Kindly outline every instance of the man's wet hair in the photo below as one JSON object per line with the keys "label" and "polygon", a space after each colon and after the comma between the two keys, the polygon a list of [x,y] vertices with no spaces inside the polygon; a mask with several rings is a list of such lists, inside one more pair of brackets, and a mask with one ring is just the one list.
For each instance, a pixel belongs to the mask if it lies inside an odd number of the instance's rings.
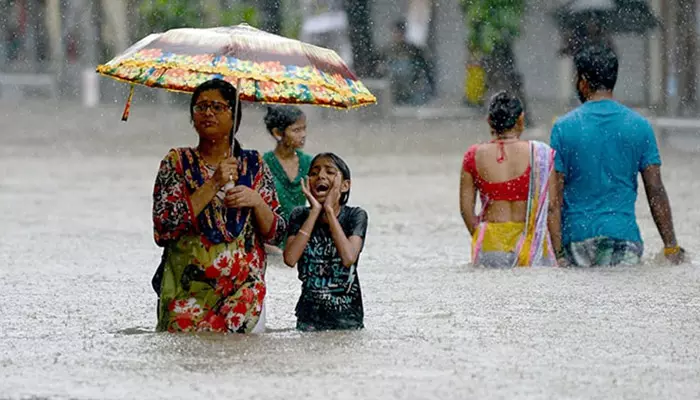
{"label": "man's wet hair", "polygon": [[617,81],[619,66],[618,58],[612,48],[602,45],[589,45],[580,50],[574,57],[574,63],[579,79],[584,78],[592,91],[605,90],[613,90]]}
{"label": "man's wet hair", "polygon": [[[321,159],[326,158],[332,161],[337,168],[341,174],[342,180],[351,180],[351,175],[350,168],[344,160],[334,153],[330,152],[324,152],[316,155],[312,160],[310,165],[313,166],[317,161]],[[344,205],[348,202],[350,194],[350,188],[348,191],[341,194],[339,201],[340,205]]]}
{"label": "man's wet hair", "polygon": [[524,111],[522,103],[518,97],[513,95],[506,91],[500,91],[491,97],[488,109],[488,120],[489,124],[494,131],[499,134],[512,129],[517,123],[518,119]]}

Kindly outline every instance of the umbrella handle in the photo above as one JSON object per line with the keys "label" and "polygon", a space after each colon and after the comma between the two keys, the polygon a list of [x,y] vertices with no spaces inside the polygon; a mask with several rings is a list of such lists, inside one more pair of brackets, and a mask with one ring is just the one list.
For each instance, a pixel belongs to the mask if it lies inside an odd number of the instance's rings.
{"label": "umbrella handle", "polygon": [[[238,112],[240,105],[240,87],[241,79],[239,78],[236,83],[235,90],[236,88],[236,98],[233,115],[233,121],[234,137],[237,133],[237,126],[239,122],[238,119]],[[235,143],[235,137],[230,144],[231,148],[231,152],[230,154],[234,155]]]}
{"label": "umbrella handle", "polygon": [[[236,129],[238,122],[238,112],[240,100],[240,94],[239,90],[240,84],[240,77],[237,82],[236,93],[236,100],[234,110],[234,121],[233,129]],[[225,192],[233,189],[236,185],[234,179],[225,184],[223,188]],[[234,155],[235,145],[235,139],[231,141],[231,155]]]}
{"label": "umbrella handle", "polygon": [[130,113],[130,110],[133,97],[135,88],[135,84],[131,84],[129,93],[125,106],[122,116],[121,120],[125,122],[127,121]]}

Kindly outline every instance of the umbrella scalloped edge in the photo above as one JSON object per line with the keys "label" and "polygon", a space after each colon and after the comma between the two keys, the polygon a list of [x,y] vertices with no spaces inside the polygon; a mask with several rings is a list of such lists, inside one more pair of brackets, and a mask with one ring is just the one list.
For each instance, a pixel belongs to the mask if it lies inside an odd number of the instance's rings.
{"label": "umbrella scalloped edge", "polygon": [[[359,80],[353,80],[331,75],[312,67],[294,68],[296,76],[289,74],[281,64],[267,63],[262,65],[254,63],[239,63],[239,70],[232,70],[229,65],[212,66],[202,65],[187,67],[174,63],[139,60],[123,60],[115,65],[110,63],[97,66],[97,73],[119,80],[151,87],[158,87],[175,91],[192,92],[196,86],[208,79],[218,77],[235,84],[240,81],[255,81],[267,89],[267,94],[291,97],[294,91],[289,89],[308,88],[309,94],[300,94],[305,98],[302,103],[315,104],[308,96],[337,97],[332,103],[341,103],[345,109],[355,104],[375,103],[376,99]],[[284,87],[278,89],[276,94],[273,89],[275,85]],[[265,101],[265,99],[258,97],[256,101]],[[251,96],[255,93],[247,93]]]}
{"label": "umbrella scalloped edge", "polygon": [[305,83],[261,81],[233,76],[216,76],[219,74],[209,74],[190,71],[186,80],[180,84],[174,85],[161,78],[171,70],[164,70],[156,79],[145,79],[122,74],[115,74],[112,67],[101,65],[97,69],[98,73],[109,78],[125,83],[141,85],[154,88],[159,88],[174,92],[192,93],[197,86],[207,80],[218,77],[238,86],[241,100],[253,102],[275,104],[306,104],[339,109],[349,109],[376,104],[376,97],[366,90],[353,93],[349,96],[344,96],[325,87],[310,85]]}

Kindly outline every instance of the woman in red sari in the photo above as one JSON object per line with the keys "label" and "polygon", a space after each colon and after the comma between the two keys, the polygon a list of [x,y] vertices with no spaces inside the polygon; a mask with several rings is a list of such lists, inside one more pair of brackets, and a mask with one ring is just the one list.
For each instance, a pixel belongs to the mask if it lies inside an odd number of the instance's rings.
{"label": "woman in red sari", "polygon": [[242,149],[234,137],[240,122],[240,106],[238,110],[238,123],[234,128],[234,111],[237,94],[233,85],[216,78],[199,86],[192,95],[190,110],[192,122],[199,136],[198,147],[172,149],[161,162],[154,189],[153,200],[154,237],[157,244],[164,248],[161,277],[154,284],[160,291],[157,331],[206,331],[250,333],[259,320],[266,289],[264,276],[266,267],[265,243],[277,245],[284,236],[286,224],[279,214],[279,206],[271,174],[258,151]]}
{"label": "woman in red sari", "polygon": [[[503,267],[557,266],[552,240],[561,238],[559,221],[549,215],[550,191],[555,196],[553,168],[555,152],[546,144],[535,140],[528,141],[520,139],[525,123],[525,117],[521,100],[506,92],[499,92],[490,100],[488,121],[491,128],[493,140],[488,143],[474,145],[465,153],[460,181],[460,210],[466,226],[472,238],[472,262],[474,266]],[[481,202],[481,212],[475,213],[477,192]]]}

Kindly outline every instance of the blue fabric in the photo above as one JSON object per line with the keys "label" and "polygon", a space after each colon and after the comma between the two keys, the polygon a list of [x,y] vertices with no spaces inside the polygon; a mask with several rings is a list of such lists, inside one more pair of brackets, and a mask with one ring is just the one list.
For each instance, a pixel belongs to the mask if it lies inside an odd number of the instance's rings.
{"label": "blue fabric", "polygon": [[638,174],[651,165],[660,165],[661,161],[654,133],[649,121],[636,112],[613,100],[600,100],[586,103],[557,120],[552,128],[551,145],[556,151],[555,170],[564,175],[565,181],[562,216],[563,245],[597,237],[605,237],[634,242],[642,242],[635,214],[635,205],[638,187]]}

